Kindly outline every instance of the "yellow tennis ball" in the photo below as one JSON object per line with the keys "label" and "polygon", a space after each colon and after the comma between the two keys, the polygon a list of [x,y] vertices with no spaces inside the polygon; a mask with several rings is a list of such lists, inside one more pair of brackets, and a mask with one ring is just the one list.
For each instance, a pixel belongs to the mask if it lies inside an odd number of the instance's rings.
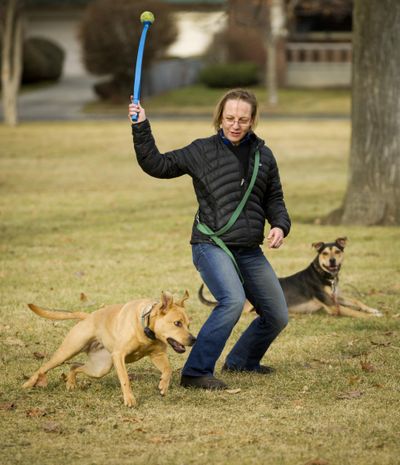
{"label": "yellow tennis ball", "polygon": [[140,20],[142,23],[147,22],[153,23],[155,19],[155,18],[152,12],[148,11],[145,11],[141,14],[140,19]]}

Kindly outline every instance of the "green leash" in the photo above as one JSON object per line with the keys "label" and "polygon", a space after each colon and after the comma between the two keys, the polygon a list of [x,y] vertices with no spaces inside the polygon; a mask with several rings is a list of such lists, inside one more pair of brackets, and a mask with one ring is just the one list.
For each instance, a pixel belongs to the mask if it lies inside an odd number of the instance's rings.
{"label": "green leash", "polygon": [[254,166],[252,175],[250,183],[243,197],[230,218],[226,224],[221,228],[215,232],[205,224],[199,222],[196,226],[199,231],[205,235],[209,236],[214,242],[218,246],[227,253],[227,254],[231,259],[234,265],[242,283],[244,282],[243,277],[239,269],[239,267],[232,253],[219,236],[223,235],[226,232],[231,228],[238,218],[243,209],[254,186],[257,177],[259,166],[260,154],[258,149],[255,154]]}

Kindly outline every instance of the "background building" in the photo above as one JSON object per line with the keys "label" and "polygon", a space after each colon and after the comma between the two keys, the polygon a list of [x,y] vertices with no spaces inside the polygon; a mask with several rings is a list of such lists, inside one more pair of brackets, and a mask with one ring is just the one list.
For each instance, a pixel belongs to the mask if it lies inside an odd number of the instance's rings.
{"label": "background building", "polygon": [[[287,22],[287,35],[279,42],[278,53],[279,81],[281,85],[303,87],[349,86],[351,77],[351,54],[352,0],[342,0],[319,1],[315,0],[281,0],[284,2]],[[262,0],[163,0],[173,5],[176,10],[174,14],[178,30],[177,40],[167,51],[171,62],[164,61],[154,65],[153,78],[148,80],[149,86],[148,92],[158,92],[174,86],[186,85],[195,81],[205,53],[212,45],[214,37],[227,27],[239,27],[254,34],[254,22]],[[26,33],[27,37],[38,36],[48,38],[62,47],[66,53],[63,73],[63,77],[82,77],[89,76],[82,63],[79,35],[79,24],[84,8],[92,0],[37,0],[27,9],[27,22]],[[261,43],[263,31],[258,29]]]}

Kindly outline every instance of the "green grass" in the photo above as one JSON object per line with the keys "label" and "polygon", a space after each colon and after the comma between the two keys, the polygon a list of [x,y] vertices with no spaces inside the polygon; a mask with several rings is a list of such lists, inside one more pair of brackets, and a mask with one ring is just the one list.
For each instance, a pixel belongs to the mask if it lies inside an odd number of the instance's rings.
{"label": "green grass", "polygon": [[[294,318],[263,360],[277,368],[276,374],[265,377],[249,374],[220,376],[233,388],[242,389],[237,394],[200,392],[179,388],[179,372],[186,356],[169,353],[175,376],[166,399],[157,394],[158,374],[147,359],[129,366],[133,389],[140,405],[135,409],[124,408],[115,371],[100,380],[81,379],[78,391],[68,394],[60,375],[69,368],[62,367],[50,372],[48,389],[21,390],[22,382],[41,364],[40,353],[47,357],[56,349],[72,323],[42,320],[30,312],[25,303],[32,302],[55,308],[93,310],[105,303],[123,302],[142,296],[157,297],[164,288],[180,296],[187,287],[192,297],[187,304],[195,334],[210,311],[197,301],[196,293],[201,281],[191,262],[189,235],[196,204],[189,178],[163,181],[148,177],[138,167],[132,151],[129,125],[120,122],[42,123],[24,124],[13,130],[0,125],[0,213],[1,217],[0,274],[1,297],[0,306],[0,427],[2,463],[52,465],[56,463],[165,465],[240,464],[301,465],[319,457],[331,465],[394,465],[399,463],[400,445],[399,429],[400,309],[398,228],[321,226],[318,220],[341,202],[346,183],[350,130],[348,121],[262,121],[257,130],[277,155],[293,229],[282,250],[265,252],[279,275],[286,275],[304,267],[314,258],[310,243],[346,235],[350,238],[341,277],[342,289],[384,312],[385,318],[364,320],[331,317],[322,314]],[[192,120],[188,123],[161,120],[152,122],[160,149],[165,151],[211,133],[211,123]],[[252,318],[243,315],[228,342],[224,356]],[[223,356],[216,367],[219,377]],[[89,299],[81,301],[81,292]]]}
{"label": "green grass", "polygon": [[[268,104],[268,97],[264,87],[256,87],[252,89],[256,95],[260,105],[261,114],[265,116],[282,114],[289,115],[325,115],[348,116],[350,112],[350,90],[346,89],[279,89],[279,104],[273,107]],[[211,89],[199,84],[185,87],[155,96],[142,99],[142,103],[149,115],[160,115],[164,114],[179,115],[211,115],[216,104],[224,91],[229,89]],[[91,113],[124,115],[126,111],[126,105],[113,105],[99,101],[88,104],[85,108],[86,112]]]}

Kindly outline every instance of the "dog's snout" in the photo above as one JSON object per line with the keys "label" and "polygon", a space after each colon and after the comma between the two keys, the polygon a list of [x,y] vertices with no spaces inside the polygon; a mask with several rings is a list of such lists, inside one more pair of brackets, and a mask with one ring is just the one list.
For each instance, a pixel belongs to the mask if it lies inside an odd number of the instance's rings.
{"label": "dog's snout", "polygon": [[334,258],[330,258],[329,262],[331,266],[335,266],[336,264],[336,259]]}

